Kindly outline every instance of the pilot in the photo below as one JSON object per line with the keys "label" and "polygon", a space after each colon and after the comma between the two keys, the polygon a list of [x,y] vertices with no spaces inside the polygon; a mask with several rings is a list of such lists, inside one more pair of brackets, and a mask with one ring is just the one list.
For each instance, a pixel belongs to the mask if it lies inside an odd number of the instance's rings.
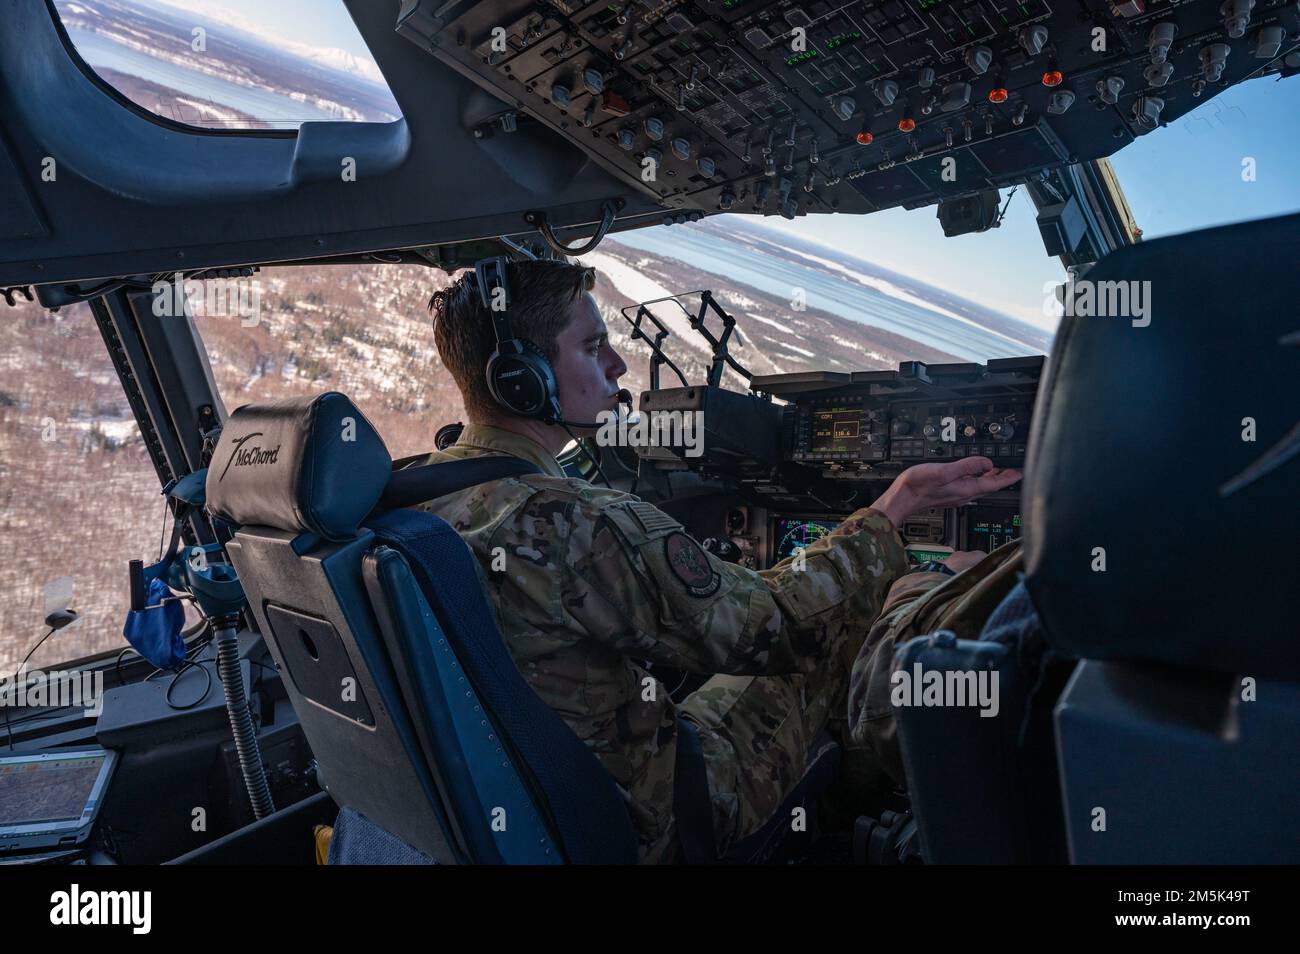
{"label": "pilot", "polygon": [[[769,820],[804,772],[811,744],[824,728],[842,731],[850,667],[894,580],[908,569],[897,528],[906,515],[924,508],[945,506],[1005,487],[1020,477],[981,458],[918,466],[902,473],[871,507],[861,509],[805,551],[802,567],[789,559],[761,573],[721,561],[700,547],[678,520],[637,497],[567,476],[555,459],[572,437],[596,433],[514,414],[494,398],[484,372],[496,345],[493,323],[470,271],[431,298],[437,350],[462,393],[468,423],[454,445],[431,455],[429,463],[487,455],[512,455],[534,464],[542,473],[494,480],[423,504],[457,529],[475,554],[503,636],[525,680],[594,752],[627,795],[643,863],[679,860],[673,813],[677,719],[689,719],[699,727],[717,847],[721,853]],[[553,368],[563,419],[590,423],[618,407],[619,378],[628,368],[613,348],[593,296],[594,270],[564,261],[519,261],[507,266],[511,332],[532,342]],[[678,706],[642,665],[643,660],[713,677]]]}

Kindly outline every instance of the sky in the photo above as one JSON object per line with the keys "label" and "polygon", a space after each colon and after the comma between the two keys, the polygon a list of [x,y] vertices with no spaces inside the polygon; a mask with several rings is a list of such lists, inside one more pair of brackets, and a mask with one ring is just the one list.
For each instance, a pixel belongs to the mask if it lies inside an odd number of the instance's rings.
{"label": "sky", "polygon": [[[298,43],[342,49],[356,56],[373,59],[370,54],[342,0],[151,0],[157,4],[199,10],[215,18],[235,22],[243,20],[256,25],[259,34],[276,34]],[[398,4],[384,0],[392,6],[395,21]],[[230,17],[221,17],[223,11],[234,15]]]}
{"label": "sky", "polygon": [[[1111,157],[1133,215],[1146,238],[1300,210],[1300,77],[1281,82],[1271,78],[1250,81],[1231,88],[1170,125],[1143,136]],[[895,209],[866,216],[832,215],[806,216],[792,222],[775,215],[762,218],[763,223],[922,280],[1041,327],[1054,328],[1056,319],[1043,314],[1044,285],[1064,278],[1060,261],[1046,256],[1035,221],[1035,208],[1023,188],[1013,196],[1000,229],[945,239],[937,221],[935,206],[912,211]],[[279,34],[301,43],[338,48],[368,58],[366,47],[340,0],[163,0],[168,3],[215,12],[222,8],[237,18],[258,24],[260,33]],[[1243,160],[1253,160],[1254,180],[1243,178]]]}

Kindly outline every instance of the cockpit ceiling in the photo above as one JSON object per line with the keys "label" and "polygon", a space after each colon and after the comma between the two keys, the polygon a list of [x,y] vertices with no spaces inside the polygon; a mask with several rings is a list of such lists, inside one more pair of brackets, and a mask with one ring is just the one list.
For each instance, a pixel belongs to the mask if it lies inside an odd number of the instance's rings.
{"label": "cockpit ceiling", "polygon": [[856,2],[775,0],[470,2],[407,0],[398,29],[403,35],[583,149],[633,187],[649,190],[669,209],[768,213],[867,212],[901,205],[911,207],[1018,181],[1047,166],[1104,157],[1244,79],[1273,71],[1300,72],[1300,13],[1297,6],[1246,0],[1176,4],[1161,0],[860,0]]}
{"label": "cockpit ceiling", "polygon": [[109,277],[347,256],[382,250],[439,247],[439,261],[456,243],[535,234],[543,220],[569,243],[592,234],[608,210],[618,209],[614,231],[731,212],[787,216],[914,207],[1031,179],[1044,168],[1103,156],[1248,77],[1300,72],[1300,9],[1266,0],[1125,0],[1113,7],[1100,0],[887,0],[880,2],[713,0],[666,2],[343,0],[383,73],[404,117],[395,123],[306,122],[297,133],[212,132],[163,121],[126,102],[79,60],[49,3],[15,4],[0,39],[0,286],[95,281]]}

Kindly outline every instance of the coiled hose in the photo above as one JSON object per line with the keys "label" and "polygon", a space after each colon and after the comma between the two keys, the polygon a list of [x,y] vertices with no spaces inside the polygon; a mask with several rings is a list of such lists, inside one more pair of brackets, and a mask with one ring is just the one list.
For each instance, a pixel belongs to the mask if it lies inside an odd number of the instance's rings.
{"label": "coiled hose", "polygon": [[224,618],[214,624],[216,645],[217,667],[224,689],[227,710],[237,751],[238,760],[256,819],[261,819],[275,811],[247,699],[238,657],[238,643],[236,633],[236,619]]}

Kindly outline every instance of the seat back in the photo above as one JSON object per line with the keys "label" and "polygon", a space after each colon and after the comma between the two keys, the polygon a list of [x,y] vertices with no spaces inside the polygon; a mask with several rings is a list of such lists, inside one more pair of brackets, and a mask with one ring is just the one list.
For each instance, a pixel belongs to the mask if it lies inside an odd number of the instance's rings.
{"label": "seat back", "polygon": [[398,510],[365,522],[389,487],[392,461],[373,427],[344,395],[332,394],[239,409],[228,420],[208,474],[207,501],[213,515],[240,527],[226,549],[244,585],[253,618],[266,638],[318,763],[322,783],[343,810],[349,851],[331,852],[334,859],[394,861],[393,840],[416,851],[396,854],[436,862],[634,862],[637,848],[624,798],[607,772],[554,712],[540,702],[517,671],[491,616],[473,556],[449,525],[428,513]]}
{"label": "seat back", "polygon": [[1300,663],[1290,579],[1281,561],[1300,533],[1295,494],[1300,463],[1300,330],[1294,308],[1300,297],[1300,216],[1293,215],[1140,243],[1110,255],[1085,276],[1098,298],[1105,288],[1140,294],[1147,306],[1142,316],[1063,318],[1037,398],[1023,490],[1027,582],[1048,639],[1059,651],[1084,658],[1056,709],[1055,720],[1071,860],[1081,863],[1295,861],[1300,854],[1300,770],[1294,734]]}
{"label": "seat back", "polygon": [[[963,705],[902,705],[895,709],[905,771],[924,860],[936,864],[1060,863],[1067,860],[1050,713],[1074,662],[1044,652],[1034,613],[1023,584],[1018,584],[993,613],[978,640],[963,640],[946,631],[908,641],[895,653],[895,670],[908,674],[907,690],[928,678],[965,680],[966,693],[983,678],[997,707],[980,705],[979,691]],[[961,798],[953,798],[954,780],[960,780]]]}

